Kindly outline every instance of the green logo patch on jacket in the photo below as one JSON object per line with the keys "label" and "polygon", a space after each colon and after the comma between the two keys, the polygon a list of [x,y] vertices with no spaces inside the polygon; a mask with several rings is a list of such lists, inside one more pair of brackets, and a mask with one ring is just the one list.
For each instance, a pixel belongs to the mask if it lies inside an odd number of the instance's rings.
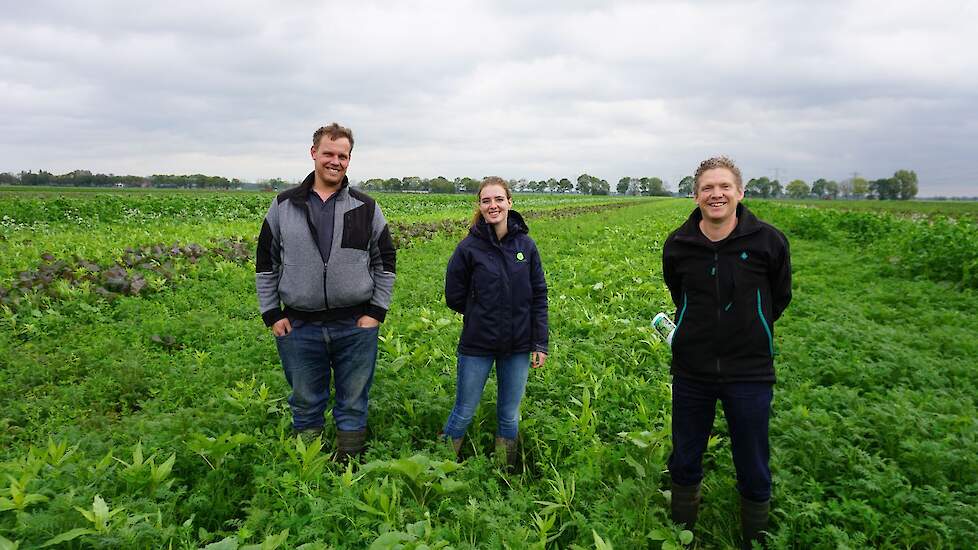
{"label": "green logo patch on jacket", "polygon": [[523,262],[525,261],[525,257],[524,252],[520,251],[516,253],[515,257],[518,262]]}

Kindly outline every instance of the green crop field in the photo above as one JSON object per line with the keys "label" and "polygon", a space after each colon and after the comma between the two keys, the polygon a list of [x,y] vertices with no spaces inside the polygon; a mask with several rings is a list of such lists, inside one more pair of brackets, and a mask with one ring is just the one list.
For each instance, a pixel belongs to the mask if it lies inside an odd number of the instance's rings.
{"label": "green crop field", "polygon": [[[291,437],[287,390],[272,337],[260,321],[254,292],[254,241],[271,195],[255,193],[0,193],[0,548],[371,548],[725,548],[738,544],[737,499],[726,425],[720,417],[707,454],[702,516],[692,534],[670,523],[667,510],[670,409],[669,349],[648,325],[656,312],[674,310],[661,277],[661,243],[694,207],[688,199],[622,200],[608,197],[516,196],[514,208],[524,211],[543,258],[550,289],[551,356],[545,368],[532,371],[522,409],[523,467],[518,474],[503,474],[492,459],[496,396],[491,383],[466,439],[462,464],[435,438],[454,402],[454,351],[461,323],[442,298],[445,266],[470,213],[472,196],[378,195],[398,241],[398,273],[393,306],[382,328],[377,374],[371,396],[370,448],[362,463],[343,470],[329,460],[331,433],[322,452]],[[748,206],[791,239],[795,298],[776,330],[778,376],[771,428],[773,487],[771,548],[973,548],[978,519],[978,228],[972,216],[909,217],[878,210],[852,211],[755,201]]]}
{"label": "green crop field", "polygon": [[804,205],[821,208],[858,211],[885,212],[905,216],[916,217],[925,216],[968,217],[978,220],[978,201],[930,200],[914,200],[910,201],[898,200],[841,200],[837,201],[815,200],[789,200],[781,203]]}

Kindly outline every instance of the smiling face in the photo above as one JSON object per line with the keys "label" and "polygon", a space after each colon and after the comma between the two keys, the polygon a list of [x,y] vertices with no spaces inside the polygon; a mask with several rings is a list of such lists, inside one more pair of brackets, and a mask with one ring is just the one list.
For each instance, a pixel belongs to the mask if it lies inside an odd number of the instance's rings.
{"label": "smiling face", "polygon": [[506,189],[499,185],[487,185],[481,190],[480,195],[479,208],[482,216],[488,224],[493,225],[500,223],[506,223],[508,218],[508,213],[512,206],[512,200],[507,197]]}
{"label": "smiling face", "polygon": [[333,140],[324,135],[320,140],[318,146],[313,146],[310,151],[314,164],[315,176],[317,185],[328,187],[335,187],[341,184],[346,174],[350,159],[352,146],[347,138],[343,137]]}
{"label": "smiling face", "polygon": [[726,168],[713,168],[703,172],[697,182],[697,187],[695,199],[704,219],[716,223],[722,223],[736,216],[737,206],[744,196],[744,189],[737,185],[737,181],[732,171]]}

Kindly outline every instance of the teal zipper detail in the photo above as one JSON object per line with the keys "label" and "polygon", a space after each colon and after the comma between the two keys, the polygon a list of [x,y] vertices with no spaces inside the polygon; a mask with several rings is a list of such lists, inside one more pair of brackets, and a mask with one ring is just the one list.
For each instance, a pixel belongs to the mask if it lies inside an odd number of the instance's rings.
{"label": "teal zipper detail", "polygon": [[687,300],[686,291],[683,294],[683,305],[680,312],[676,326],[673,332],[673,343],[675,340],[675,335],[678,331],[680,327],[683,320],[687,305]]}
{"label": "teal zipper detail", "polygon": [[764,329],[767,335],[768,340],[769,344],[769,351],[772,357],[774,356],[773,336],[762,310],[761,297],[760,288],[757,291],[757,307],[758,313]]}

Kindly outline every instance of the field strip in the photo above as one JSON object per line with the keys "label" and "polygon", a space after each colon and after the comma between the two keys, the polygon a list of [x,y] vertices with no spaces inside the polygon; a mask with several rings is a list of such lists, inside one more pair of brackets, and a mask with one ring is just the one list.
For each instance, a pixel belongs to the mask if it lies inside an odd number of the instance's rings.
{"label": "field strip", "polygon": [[[690,200],[657,200],[560,216],[527,217],[548,277],[552,351],[546,367],[532,371],[521,417],[523,470],[507,477],[494,465],[495,389],[491,381],[469,430],[461,466],[435,437],[454,401],[455,349],[462,319],[444,305],[444,269],[464,226],[426,232],[400,250],[393,305],[382,328],[377,372],[371,397],[369,467],[346,472],[289,436],[288,390],[273,342],[256,311],[251,240],[224,242],[230,257],[208,256],[204,246],[185,249],[163,291],[105,301],[88,289],[0,316],[0,498],[38,494],[0,513],[0,536],[30,548],[90,525],[78,510],[91,511],[100,499],[114,515],[106,534],[82,533],[72,544],[200,548],[229,537],[252,544],[286,533],[287,547],[318,543],[333,548],[364,548],[383,538],[414,537],[428,546],[529,548],[549,538],[549,547],[593,547],[595,533],[618,548],[656,548],[663,540],[682,547],[679,532],[667,519],[670,401],[669,350],[648,325],[654,314],[675,310],[661,278],[661,244],[694,208]],[[765,204],[759,208],[792,239],[795,299],[776,328],[778,374],[771,431],[775,491],[772,547],[964,548],[971,546],[978,521],[978,329],[976,292],[954,283],[909,275],[894,262],[906,232],[861,233],[913,222],[827,211],[823,214]],[[691,548],[722,548],[737,544],[736,492],[728,429],[720,410],[707,453],[703,508]],[[163,243],[246,233],[255,223],[250,218],[225,227],[190,221],[161,236]],[[120,233],[94,239],[92,250],[114,250],[99,267],[112,267]],[[926,225],[928,231],[958,232],[951,226]],[[135,250],[143,259],[166,250]]]}

